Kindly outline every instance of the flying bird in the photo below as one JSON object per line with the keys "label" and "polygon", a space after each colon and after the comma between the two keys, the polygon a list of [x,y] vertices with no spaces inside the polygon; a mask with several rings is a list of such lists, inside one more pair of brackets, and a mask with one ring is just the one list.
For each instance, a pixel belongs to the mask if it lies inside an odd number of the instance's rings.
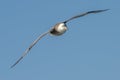
{"label": "flying bird", "polygon": [[68,28],[66,24],[67,23],[72,20],[77,18],[85,16],[89,14],[96,13],[94,14],[102,12],[109,10],[110,9],[105,9],[103,10],[98,10],[90,11],[77,15],[70,18],[62,22],[58,23],[51,28],[51,29],[44,33],[39,36],[38,37],[34,42],[33,40],[33,42],[25,51],[22,55],[11,67],[12,68],[17,64],[21,61],[19,60],[22,60],[24,57],[32,48],[39,40],[48,34],[54,35],[55,36],[59,36],[63,34],[67,31]]}

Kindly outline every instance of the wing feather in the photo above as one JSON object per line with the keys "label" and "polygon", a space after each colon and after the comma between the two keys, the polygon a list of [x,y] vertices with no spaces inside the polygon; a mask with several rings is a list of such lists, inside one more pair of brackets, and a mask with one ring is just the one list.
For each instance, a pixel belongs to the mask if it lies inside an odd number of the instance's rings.
{"label": "wing feather", "polygon": [[89,11],[78,15],[74,16],[69,19],[63,22],[66,23],[76,18],[82,17],[89,14],[94,13],[98,13],[103,12],[108,10],[110,9],[106,9],[102,10],[99,10]]}
{"label": "wing feather", "polygon": [[28,55],[28,53],[37,42],[42,38],[50,32],[48,32],[41,34],[29,47],[28,47],[22,55],[11,67],[12,68],[22,60],[27,53]]}

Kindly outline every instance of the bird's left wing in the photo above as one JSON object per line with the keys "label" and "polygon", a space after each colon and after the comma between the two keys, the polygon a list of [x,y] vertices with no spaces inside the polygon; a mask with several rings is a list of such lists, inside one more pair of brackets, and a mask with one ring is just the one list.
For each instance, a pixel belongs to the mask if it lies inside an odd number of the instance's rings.
{"label": "bird's left wing", "polygon": [[49,32],[49,31],[42,34],[29,46],[22,55],[11,67],[12,68],[18,63],[19,63],[22,58],[23,60],[23,58],[31,49],[40,39],[49,33]]}

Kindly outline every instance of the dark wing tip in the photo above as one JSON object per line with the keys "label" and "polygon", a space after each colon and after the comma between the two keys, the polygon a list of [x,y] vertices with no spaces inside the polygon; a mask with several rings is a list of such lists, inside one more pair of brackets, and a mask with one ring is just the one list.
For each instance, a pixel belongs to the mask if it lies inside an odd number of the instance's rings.
{"label": "dark wing tip", "polygon": [[13,68],[18,62],[19,64],[19,61],[24,57],[20,57],[10,68]]}
{"label": "dark wing tip", "polygon": [[107,11],[111,9],[105,9],[103,10],[96,10],[87,12],[87,14],[92,13],[97,13]]}
{"label": "dark wing tip", "polygon": [[102,11],[107,11],[111,9],[105,9],[100,11],[104,12]]}

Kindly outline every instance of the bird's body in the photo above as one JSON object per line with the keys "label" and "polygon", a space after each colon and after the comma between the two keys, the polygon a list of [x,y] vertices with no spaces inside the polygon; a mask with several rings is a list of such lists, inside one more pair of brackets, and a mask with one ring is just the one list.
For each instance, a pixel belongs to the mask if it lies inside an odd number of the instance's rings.
{"label": "bird's body", "polygon": [[12,68],[18,63],[19,63],[20,60],[23,59],[23,58],[31,49],[39,40],[48,34],[54,35],[55,36],[59,36],[65,33],[67,30],[68,29],[66,23],[74,19],[87,15],[93,13],[97,13],[109,10],[107,9],[103,10],[98,10],[85,12],[85,13],[74,16],[69,19],[64,21],[60,23],[58,23],[51,28],[51,29],[46,32],[42,34],[30,45],[22,55],[11,67]]}
{"label": "bird's body", "polygon": [[59,36],[65,33],[67,29],[67,27],[65,23],[58,23],[50,30],[50,34],[55,36]]}

